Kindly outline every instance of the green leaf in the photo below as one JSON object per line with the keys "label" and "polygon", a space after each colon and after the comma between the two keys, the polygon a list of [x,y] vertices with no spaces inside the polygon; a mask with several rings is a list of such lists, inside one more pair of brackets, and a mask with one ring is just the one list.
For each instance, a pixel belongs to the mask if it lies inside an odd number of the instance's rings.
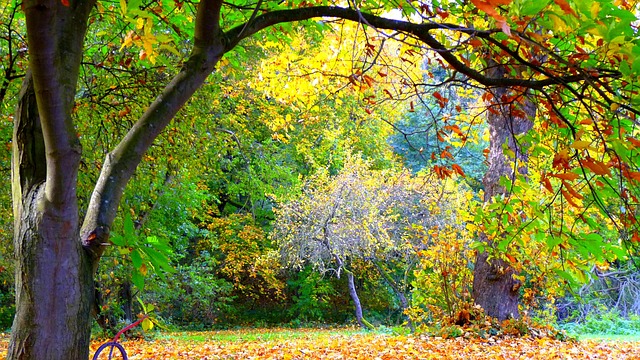
{"label": "green leaf", "polygon": [[529,1],[523,4],[522,8],[520,10],[521,15],[526,16],[536,15],[537,14],[550,3],[549,2],[548,0],[536,0],[534,1]]}
{"label": "green leaf", "polygon": [[572,286],[576,284],[576,279],[568,272],[564,270],[560,269],[554,269],[554,272],[558,275],[568,283]]}
{"label": "green leaf", "polygon": [[125,246],[126,243],[124,238],[122,236],[115,234],[113,234],[110,238],[110,240],[114,245],[119,246]]}
{"label": "green leaf", "polygon": [[124,218],[123,224],[124,236],[124,237],[129,238],[134,238],[135,236],[135,229],[131,216],[127,213]]}
{"label": "green leaf", "polygon": [[140,268],[142,264],[142,258],[140,253],[138,249],[133,249],[131,253],[131,260],[136,270],[140,269]]}
{"label": "green leaf", "polygon": [[132,274],[132,281],[137,288],[142,289],[144,288],[144,276],[143,276],[136,270],[134,270]]}
{"label": "green leaf", "polygon": [[154,267],[160,267],[165,271],[173,274],[176,270],[170,265],[170,261],[168,257],[161,253],[156,250],[147,247],[143,251],[148,255],[151,262]]}
{"label": "green leaf", "polygon": [[564,241],[562,239],[562,238],[551,235],[546,237],[546,243],[550,250],[554,248]]}

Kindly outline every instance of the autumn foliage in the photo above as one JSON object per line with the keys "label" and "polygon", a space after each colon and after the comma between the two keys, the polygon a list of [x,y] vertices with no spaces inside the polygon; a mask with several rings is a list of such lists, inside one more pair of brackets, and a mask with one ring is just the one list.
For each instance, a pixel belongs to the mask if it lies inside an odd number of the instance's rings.
{"label": "autumn foliage", "polygon": [[[182,334],[175,334],[163,339],[151,340],[127,340],[122,343],[127,351],[130,359],[219,359],[223,358],[252,359],[433,359],[597,359],[635,359],[640,349],[638,343],[612,342],[585,342],[563,341],[537,337],[519,338],[503,337],[446,339],[441,337],[415,336],[400,336],[373,334],[359,334],[345,335],[337,331],[307,330],[255,329],[250,331],[192,333],[186,336]],[[5,333],[0,338],[0,356],[3,356],[8,344],[8,339]],[[96,350],[100,343],[96,341],[91,344],[91,355]]]}

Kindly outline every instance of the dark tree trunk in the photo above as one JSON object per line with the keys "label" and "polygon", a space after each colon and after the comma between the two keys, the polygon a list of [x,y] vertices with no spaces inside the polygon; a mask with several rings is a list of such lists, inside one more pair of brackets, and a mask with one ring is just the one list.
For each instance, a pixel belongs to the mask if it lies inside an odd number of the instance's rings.
{"label": "dark tree trunk", "polygon": [[122,303],[122,309],[124,313],[126,323],[132,322],[133,318],[133,295],[131,286],[131,282],[125,280],[121,285],[119,293],[120,300]]}
{"label": "dark tree trunk", "polygon": [[[77,204],[72,197],[72,201],[64,201],[48,195],[46,189],[47,173],[44,142],[40,119],[37,109],[33,83],[29,72],[24,82],[15,119],[13,139],[12,185],[15,221],[14,228],[14,241],[16,260],[16,313],[11,334],[11,341],[8,353],[8,359],[87,359],[90,336],[90,305],[92,301],[93,286],[89,264],[79,241],[79,224]],[[71,152],[66,155],[66,161],[77,165],[79,153]],[[68,180],[75,186],[75,179],[72,175]]]}
{"label": "dark tree trunk", "polygon": [[[488,114],[488,121],[490,133],[490,147],[488,156],[489,166],[483,180],[485,195],[484,202],[490,201],[492,197],[506,193],[506,189],[499,184],[500,177],[507,176],[513,180],[517,172],[526,173],[526,155],[523,151],[522,144],[518,144],[516,137],[529,131],[532,127],[536,111],[535,106],[524,94],[516,101],[502,104],[503,99],[515,96],[505,88],[496,88],[493,92],[495,103],[490,105],[490,110]],[[488,262],[489,254],[485,251],[477,254],[474,271],[473,290],[473,298],[476,304],[480,305],[487,315],[502,320],[510,318],[518,318],[519,293],[520,283],[513,278],[514,270],[506,261],[494,258]],[[503,145],[505,141],[516,155],[515,166],[506,158],[503,152]],[[499,78],[504,75],[504,68],[500,66],[494,66],[490,72],[491,77]],[[482,233],[479,240],[490,247],[494,244],[487,239],[486,234]]]}

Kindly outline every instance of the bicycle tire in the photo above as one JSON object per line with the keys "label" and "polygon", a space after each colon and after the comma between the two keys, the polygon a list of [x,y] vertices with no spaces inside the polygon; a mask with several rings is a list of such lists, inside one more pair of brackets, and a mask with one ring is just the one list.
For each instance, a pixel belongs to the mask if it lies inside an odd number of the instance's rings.
{"label": "bicycle tire", "polygon": [[98,360],[99,355],[107,348],[109,348],[109,355],[108,359],[111,360],[113,355],[114,348],[117,348],[121,355],[123,360],[128,360],[127,354],[123,346],[119,343],[110,341],[103,344],[97,349],[92,359],[94,360]]}

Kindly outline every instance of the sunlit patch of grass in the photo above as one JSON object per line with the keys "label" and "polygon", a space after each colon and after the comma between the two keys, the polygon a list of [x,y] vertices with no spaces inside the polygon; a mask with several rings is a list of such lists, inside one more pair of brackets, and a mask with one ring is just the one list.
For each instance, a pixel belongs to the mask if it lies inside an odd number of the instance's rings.
{"label": "sunlit patch of grass", "polygon": [[158,338],[174,339],[179,340],[200,342],[209,341],[229,342],[246,341],[274,341],[296,339],[320,339],[335,336],[349,336],[357,334],[362,334],[363,330],[353,327],[346,327],[342,328],[329,328],[325,329],[313,328],[299,328],[295,329],[285,328],[250,328],[234,330],[204,331],[190,331],[162,333]]}
{"label": "sunlit patch of grass", "polygon": [[576,334],[577,339],[581,341],[610,341],[631,342],[640,342],[640,334],[623,335],[613,334]]}

